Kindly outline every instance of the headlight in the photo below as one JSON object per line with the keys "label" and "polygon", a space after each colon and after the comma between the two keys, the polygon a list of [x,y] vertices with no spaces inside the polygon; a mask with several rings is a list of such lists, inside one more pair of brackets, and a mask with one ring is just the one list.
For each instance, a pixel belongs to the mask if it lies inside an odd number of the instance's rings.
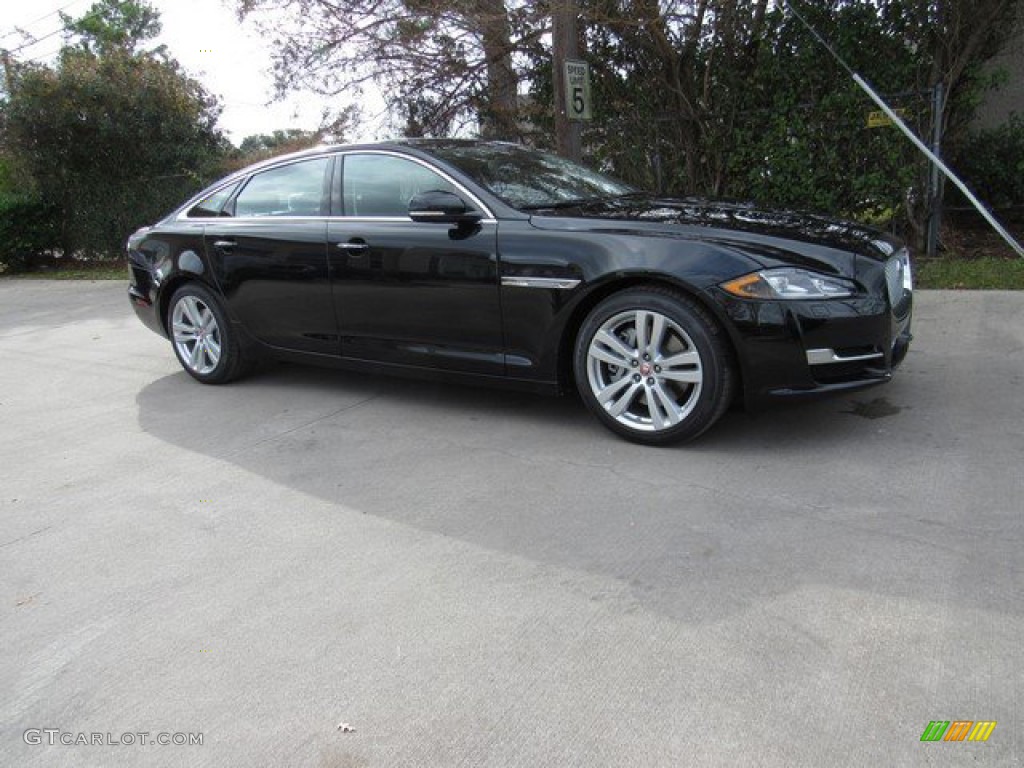
{"label": "headlight", "polygon": [[759,271],[721,284],[722,289],[739,298],[777,300],[845,298],[854,295],[856,288],[852,282],[797,268],[780,268]]}

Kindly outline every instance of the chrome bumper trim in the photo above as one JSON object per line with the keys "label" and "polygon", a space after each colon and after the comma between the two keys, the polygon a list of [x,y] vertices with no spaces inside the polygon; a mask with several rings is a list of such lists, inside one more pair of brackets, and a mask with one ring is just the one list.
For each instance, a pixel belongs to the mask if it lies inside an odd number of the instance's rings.
{"label": "chrome bumper trim", "polygon": [[808,365],[821,365],[843,363],[857,362],[876,359],[885,357],[882,352],[871,353],[866,355],[840,356],[831,348],[807,350],[806,354]]}

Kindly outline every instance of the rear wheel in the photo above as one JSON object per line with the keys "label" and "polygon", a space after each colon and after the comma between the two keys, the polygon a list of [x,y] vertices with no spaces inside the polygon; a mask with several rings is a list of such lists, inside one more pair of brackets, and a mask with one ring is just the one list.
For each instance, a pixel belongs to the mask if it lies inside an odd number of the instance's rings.
{"label": "rear wheel", "polygon": [[683,295],[670,290],[652,287],[622,291],[601,302],[585,320],[576,339],[574,369],[578,389],[587,405],[609,429],[630,440],[644,444],[661,445],[692,439],[704,432],[723,414],[733,396],[734,376],[730,351],[719,326],[705,309]]}
{"label": "rear wheel", "polygon": [[167,326],[177,358],[186,372],[199,381],[208,384],[223,384],[235,378],[244,371],[243,355],[235,332],[220,302],[213,293],[198,283],[190,283],[181,287],[173,294],[168,309]]}

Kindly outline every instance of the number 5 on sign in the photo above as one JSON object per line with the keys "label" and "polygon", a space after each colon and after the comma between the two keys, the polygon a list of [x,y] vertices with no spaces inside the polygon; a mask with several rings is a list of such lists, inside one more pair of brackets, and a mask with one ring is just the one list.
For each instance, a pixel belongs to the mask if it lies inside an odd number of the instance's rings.
{"label": "number 5 on sign", "polygon": [[592,106],[590,86],[589,67],[587,62],[579,60],[565,60],[566,108],[567,116],[572,120],[592,120]]}

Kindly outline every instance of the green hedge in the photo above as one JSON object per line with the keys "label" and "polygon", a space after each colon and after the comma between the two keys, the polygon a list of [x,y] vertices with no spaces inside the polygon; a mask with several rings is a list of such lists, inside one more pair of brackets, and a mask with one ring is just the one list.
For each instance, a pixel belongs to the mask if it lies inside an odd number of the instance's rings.
{"label": "green hedge", "polygon": [[[970,188],[989,205],[995,208],[1001,208],[1024,205],[1024,119],[1014,113],[1002,126],[972,134],[957,154],[956,165]],[[953,194],[959,197],[959,193],[954,190]]]}
{"label": "green hedge", "polygon": [[21,271],[30,266],[34,258],[39,257],[55,249],[58,238],[57,224],[58,216],[56,208],[37,199],[15,196],[13,197],[0,197],[0,264],[4,265],[5,271]]}

